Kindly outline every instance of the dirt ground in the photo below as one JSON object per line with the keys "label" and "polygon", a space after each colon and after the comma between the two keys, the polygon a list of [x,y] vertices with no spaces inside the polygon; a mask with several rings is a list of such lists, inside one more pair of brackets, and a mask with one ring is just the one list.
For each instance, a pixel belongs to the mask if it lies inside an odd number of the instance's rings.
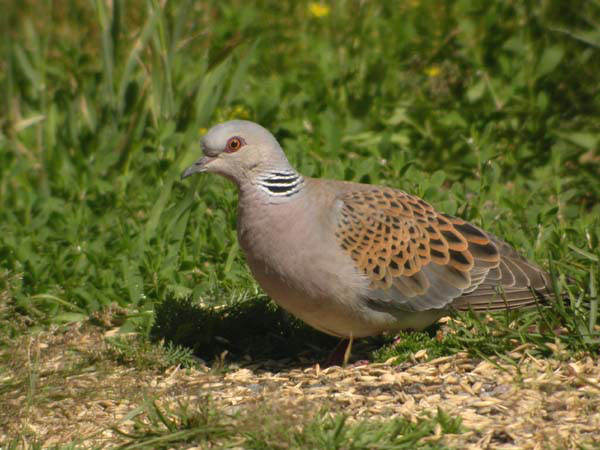
{"label": "dirt ground", "polygon": [[424,351],[415,354],[413,362],[393,366],[393,362],[322,369],[316,364],[299,366],[286,361],[263,362],[227,370],[173,368],[161,372],[124,366],[105,358],[106,335],[91,326],[73,325],[66,331],[43,332],[8,350],[11,363],[0,371],[0,443],[16,439],[24,446],[36,442],[45,447],[77,441],[84,446],[114,446],[123,443],[123,436],[114,431],[114,426],[125,432],[132,427],[136,409],[146,398],[158,398],[161,405],[184,403],[192,407],[210,397],[214,407],[226,413],[267,407],[297,415],[299,422],[325,408],[333,412],[344,412],[352,420],[402,417],[415,421],[425,413],[435,414],[438,408],[453,416],[461,416],[466,433],[454,435],[440,435],[427,438],[452,447],[519,449],[600,447],[600,362],[591,358],[572,360],[557,346],[555,358],[539,360],[528,354],[526,346],[516,349],[511,356],[518,359],[518,365],[477,360],[463,353],[428,361]]}

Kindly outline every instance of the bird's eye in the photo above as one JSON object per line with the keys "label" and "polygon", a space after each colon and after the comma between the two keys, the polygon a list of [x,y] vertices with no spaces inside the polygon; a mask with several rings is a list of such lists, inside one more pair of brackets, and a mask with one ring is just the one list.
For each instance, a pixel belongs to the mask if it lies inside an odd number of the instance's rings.
{"label": "bird's eye", "polygon": [[238,151],[243,145],[243,141],[241,138],[237,137],[232,137],[227,141],[226,150],[224,150],[228,153],[232,153]]}

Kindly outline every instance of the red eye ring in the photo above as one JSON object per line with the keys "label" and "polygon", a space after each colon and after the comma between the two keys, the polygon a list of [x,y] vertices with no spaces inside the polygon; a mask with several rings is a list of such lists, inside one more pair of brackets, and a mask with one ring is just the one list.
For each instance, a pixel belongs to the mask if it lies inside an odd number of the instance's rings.
{"label": "red eye ring", "polygon": [[245,143],[242,138],[235,136],[236,137],[231,137],[227,142],[225,152],[230,153],[232,153],[238,151],[244,144]]}

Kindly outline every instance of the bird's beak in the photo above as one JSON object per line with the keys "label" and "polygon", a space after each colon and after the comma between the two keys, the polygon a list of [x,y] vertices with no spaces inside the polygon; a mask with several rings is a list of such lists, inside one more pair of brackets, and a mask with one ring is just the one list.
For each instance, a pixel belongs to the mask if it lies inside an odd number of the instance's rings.
{"label": "bird's beak", "polygon": [[184,171],[181,176],[181,180],[193,174],[203,172],[207,170],[206,166],[212,162],[216,157],[207,156],[203,156],[191,166]]}

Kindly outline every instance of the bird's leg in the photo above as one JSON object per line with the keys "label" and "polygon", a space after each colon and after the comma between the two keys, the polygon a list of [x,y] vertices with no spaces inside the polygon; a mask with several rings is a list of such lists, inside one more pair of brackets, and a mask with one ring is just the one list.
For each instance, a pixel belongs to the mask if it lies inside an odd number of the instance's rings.
{"label": "bird's leg", "polygon": [[346,358],[346,354],[348,350],[349,343],[349,339],[342,338],[323,363],[323,367],[325,368],[336,365],[341,365],[345,363],[344,361]]}
{"label": "bird's leg", "polygon": [[353,340],[353,336],[351,334],[350,337],[341,339],[340,341],[329,355],[323,364],[324,368],[336,365],[341,366],[346,366],[351,355],[351,352]]}

